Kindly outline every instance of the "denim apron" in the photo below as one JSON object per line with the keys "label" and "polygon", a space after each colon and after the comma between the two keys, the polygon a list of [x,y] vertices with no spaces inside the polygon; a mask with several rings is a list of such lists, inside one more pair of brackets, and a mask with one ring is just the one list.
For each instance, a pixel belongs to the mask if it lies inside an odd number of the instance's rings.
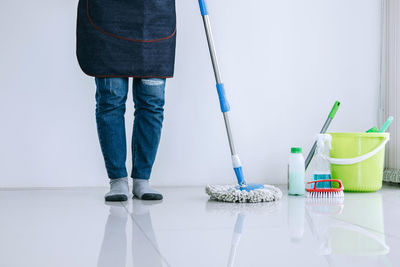
{"label": "denim apron", "polygon": [[79,64],[85,74],[96,77],[149,77],[168,78],[173,76],[175,56],[176,32],[175,0],[79,0],[77,20],[77,46],[76,51]]}

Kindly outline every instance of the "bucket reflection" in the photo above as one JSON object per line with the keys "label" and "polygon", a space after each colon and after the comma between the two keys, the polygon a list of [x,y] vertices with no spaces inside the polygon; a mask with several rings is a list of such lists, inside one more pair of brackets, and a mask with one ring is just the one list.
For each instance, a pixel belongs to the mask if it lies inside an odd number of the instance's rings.
{"label": "bucket reflection", "polygon": [[352,266],[392,266],[386,256],[390,250],[386,243],[384,232],[384,220],[382,206],[382,197],[379,192],[368,194],[346,194],[344,199],[307,199],[306,204],[306,218],[311,231],[316,241],[316,251],[318,255],[324,255],[330,266],[337,266],[351,262]]}

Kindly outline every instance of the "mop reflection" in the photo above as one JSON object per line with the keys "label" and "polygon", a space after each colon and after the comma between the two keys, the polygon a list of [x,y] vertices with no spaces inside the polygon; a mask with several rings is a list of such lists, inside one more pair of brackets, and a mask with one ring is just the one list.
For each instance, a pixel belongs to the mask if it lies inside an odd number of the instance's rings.
{"label": "mop reflection", "polygon": [[351,266],[391,266],[390,262],[386,256],[389,252],[389,248],[386,243],[384,232],[384,220],[382,206],[382,195],[378,192],[367,194],[346,194],[345,198],[329,199],[307,199],[305,202],[305,217],[312,234],[316,241],[316,253],[324,256],[329,266],[337,266],[351,262]]}
{"label": "mop reflection", "polygon": [[243,230],[245,222],[246,216],[250,215],[254,215],[258,216],[267,215],[275,213],[279,211],[281,207],[281,201],[274,202],[256,203],[234,203],[220,202],[209,200],[206,205],[206,210],[209,212],[213,212],[223,214],[228,214],[236,217],[236,221],[231,242],[231,246],[229,254],[228,262],[227,267],[234,267],[235,260],[237,253],[237,249],[239,245]]}
{"label": "mop reflection", "polygon": [[152,224],[149,208],[149,204],[144,204],[143,201],[137,200],[133,200],[131,214],[128,214],[124,207],[120,203],[112,204],[107,204],[110,206],[109,215],[105,227],[104,236],[98,260],[98,267],[125,267],[127,263],[127,246],[126,225],[128,220],[128,216],[132,216],[132,265],[138,267],[156,267],[163,266],[161,256],[160,256]]}

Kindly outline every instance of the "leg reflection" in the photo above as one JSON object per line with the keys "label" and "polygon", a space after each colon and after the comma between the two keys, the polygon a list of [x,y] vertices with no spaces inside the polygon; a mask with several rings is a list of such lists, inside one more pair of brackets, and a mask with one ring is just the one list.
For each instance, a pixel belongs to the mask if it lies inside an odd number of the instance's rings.
{"label": "leg reflection", "polygon": [[149,204],[145,204],[145,202],[140,200],[133,200],[133,209],[132,216],[133,220],[132,239],[132,249],[133,265],[136,267],[157,267],[162,266],[162,261],[161,256],[159,253],[158,246],[153,229],[149,208]]}
{"label": "leg reflection", "polygon": [[126,248],[127,244],[126,231],[126,225],[128,216],[126,210],[119,203],[114,205],[110,204],[110,209],[108,218],[105,227],[104,236],[101,248],[97,266],[100,267],[126,267]]}

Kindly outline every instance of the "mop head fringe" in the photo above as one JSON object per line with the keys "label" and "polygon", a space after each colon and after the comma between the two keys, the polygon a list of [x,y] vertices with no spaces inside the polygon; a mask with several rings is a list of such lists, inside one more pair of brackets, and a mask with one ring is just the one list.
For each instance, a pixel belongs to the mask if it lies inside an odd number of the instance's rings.
{"label": "mop head fringe", "polygon": [[236,186],[232,185],[206,185],[206,192],[210,197],[211,200],[221,201],[225,202],[244,203],[270,202],[279,200],[282,196],[282,193],[280,189],[274,186],[268,185],[264,185],[264,188],[260,189],[256,189],[248,192],[248,191],[236,189]]}

